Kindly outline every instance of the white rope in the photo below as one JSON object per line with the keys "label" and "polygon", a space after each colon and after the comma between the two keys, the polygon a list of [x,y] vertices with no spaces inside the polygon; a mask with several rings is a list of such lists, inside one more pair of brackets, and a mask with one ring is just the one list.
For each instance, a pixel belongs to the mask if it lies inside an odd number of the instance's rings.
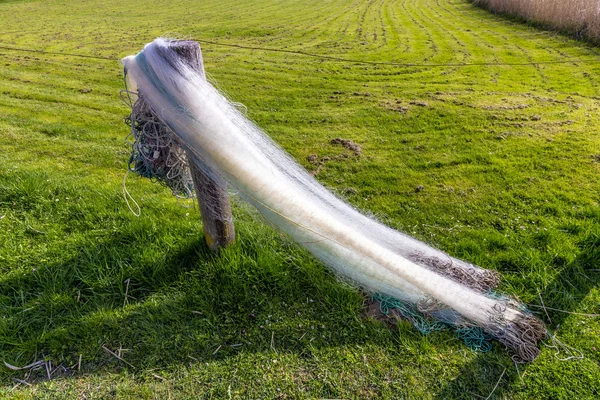
{"label": "white rope", "polygon": [[[130,171],[129,169],[128,169],[125,174],[122,183],[122,193],[125,201],[130,211],[138,218],[141,214],[141,209],[140,207],[133,197],[129,192],[126,187],[126,183],[127,177]],[[137,212],[131,207],[130,200],[131,200],[136,207],[137,208]]]}

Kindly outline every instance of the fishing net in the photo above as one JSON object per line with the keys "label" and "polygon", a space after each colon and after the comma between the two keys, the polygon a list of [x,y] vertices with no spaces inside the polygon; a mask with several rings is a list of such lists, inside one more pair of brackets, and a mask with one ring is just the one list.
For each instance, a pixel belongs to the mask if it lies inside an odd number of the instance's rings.
{"label": "fishing net", "polygon": [[189,198],[194,196],[194,189],[192,177],[188,164],[187,158],[177,139],[152,111],[145,99],[140,93],[129,90],[125,90],[122,94],[126,94],[125,101],[131,108],[131,114],[125,119],[125,123],[132,128],[128,137],[132,150],[128,165],[128,170],[143,177],[151,179],[167,186],[176,196]]}
{"label": "fishing net", "polygon": [[[546,329],[542,322],[527,312],[519,302],[508,297],[495,295],[494,290],[499,282],[499,275],[448,255],[366,216],[331,193],[245,116],[205,79],[203,72],[177,51],[178,43],[158,38],[137,55],[123,59],[130,87],[140,87],[146,106],[166,128],[157,136],[168,135],[198,168],[225,188],[228,183],[243,198],[259,210],[266,220],[288,235],[340,275],[385,300],[385,307],[399,309],[403,315],[424,332],[438,329],[442,325],[454,327],[473,348],[486,349],[485,338],[494,338],[511,350],[516,362],[532,361],[540,353],[536,343],[546,336]],[[136,150],[144,156],[154,153]]]}

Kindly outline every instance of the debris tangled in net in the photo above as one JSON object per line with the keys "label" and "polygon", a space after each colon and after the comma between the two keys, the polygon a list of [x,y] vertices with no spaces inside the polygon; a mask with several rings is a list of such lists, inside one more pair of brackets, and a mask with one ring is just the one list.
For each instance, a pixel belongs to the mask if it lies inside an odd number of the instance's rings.
{"label": "debris tangled in net", "polygon": [[547,336],[546,327],[517,301],[494,293],[500,275],[454,258],[407,235],[394,230],[364,215],[332,194],[244,115],[205,79],[203,72],[192,67],[175,49],[176,42],[158,38],[137,55],[123,59],[129,84],[138,86],[149,109],[168,127],[165,131],[187,154],[191,162],[218,182],[225,182],[236,190],[240,196],[259,210],[266,220],[288,235],[341,276],[354,282],[369,292],[379,294],[388,308],[395,307],[423,332],[445,326],[455,327],[472,348],[486,349],[483,338],[491,337],[505,345],[513,354],[513,359],[518,362],[531,362],[539,353],[538,342]]}

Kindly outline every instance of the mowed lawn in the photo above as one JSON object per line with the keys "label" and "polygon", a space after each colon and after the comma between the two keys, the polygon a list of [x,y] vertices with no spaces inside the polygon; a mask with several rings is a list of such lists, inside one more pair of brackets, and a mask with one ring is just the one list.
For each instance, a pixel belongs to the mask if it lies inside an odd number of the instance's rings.
{"label": "mowed lawn", "polygon": [[[600,194],[600,48],[494,16],[464,0],[312,0],[36,1],[0,0],[0,391],[0,398],[39,399],[154,398],[158,399],[235,398],[428,398],[591,399],[600,397],[600,318]],[[267,225],[246,205],[234,197],[237,237],[235,246],[213,255],[205,245],[197,206],[191,201],[176,201],[165,188],[130,174],[126,187],[142,207],[139,219],[130,212],[120,192],[130,150],[125,142],[128,108],[120,99],[124,73],[118,59],[136,52],[159,35],[201,40],[207,73],[231,99],[246,106],[248,115],[310,171],[317,169],[308,156],[329,157],[316,177],[339,196],[380,220],[459,257],[502,273],[501,291],[519,297],[567,347],[546,342],[537,361],[517,366],[498,342],[489,353],[474,352],[450,330],[423,335],[405,321],[391,327],[365,315],[366,294],[339,279],[289,239]],[[329,142],[337,137],[353,140],[364,148],[359,157]],[[40,361],[34,369],[12,370],[1,362],[20,367]]]}

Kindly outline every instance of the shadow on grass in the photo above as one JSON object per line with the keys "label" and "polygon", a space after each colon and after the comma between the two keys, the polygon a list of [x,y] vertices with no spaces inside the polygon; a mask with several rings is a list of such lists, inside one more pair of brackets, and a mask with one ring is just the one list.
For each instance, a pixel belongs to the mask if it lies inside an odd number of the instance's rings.
{"label": "shadow on grass", "polygon": [[[562,325],[570,312],[574,312],[582,300],[589,294],[591,290],[600,285],[600,274],[597,269],[600,264],[600,232],[596,229],[585,234],[578,244],[579,253],[574,261],[565,267],[559,275],[540,295],[544,302],[544,306],[565,311],[563,312],[548,309],[545,311],[541,308],[531,309],[553,330]],[[519,371],[507,357],[499,357],[495,354],[481,354],[472,361],[464,365],[458,374],[457,378],[443,388],[436,398],[441,399],[457,398],[472,399],[474,394],[479,397],[484,393],[493,393],[492,398],[505,398],[513,385],[527,369],[529,365],[518,365]],[[494,389],[494,382],[498,382],[498,386]],[[460,392],[462,397],[456,397]],[[507,371],[502,375],[505,367]]]}
{"label": "shadow on grass", "polygon": [[[355,318],[363,300],[355,290],[342,284],[304,251],[259,223],[239,222],[237,226],[239,236],[236,245],[217,254],[210,252],[198,232],[186,237],[184,228],[173,233],[174,225],[154,226],[151,217],[130,222],[127,218],[115,220],[117,234],[104,235],[98,240],[81,225],[82,238],[65,261],[60,256],[32,271],[10,274],[0,279],[0,306],[8,317],[0,321],[0,351],[4,360],[16,365],[24,365],[43,358],[64,368],[58,375],[75,375],[80,354],[84,373],[99,374],[105,368],[144,371],[199,361],[207,362],[234,357],[242,352],[251,353],[270,351],[274,337],[277,350],[309,358],[316,349],[349,345],[402,342],[403,360],[409,360],[421,352],[420,360],[431,366],[435,364],[428,356],[438,352],[426,346],[444,348],[443,343],[453,339],[452,333],[440,333],[439,340],[400,338],[382,338],[384,327],[372,325],[365,328],[365,321]],[[437,398],[469,398],[491,392],[503,370],[507,369],[494,392],[499,398],[508,392],[518,376],[509,357],[496,344],[494,351],[479,356],[462,367],[451,382],[442,387]],[[546,306],[571,311],[599,283],[598,274],[587,271],[596,268],[600,260],[600,239],[597,232],[590,232],[579,243],[579,255],[542,294]],[[568,314],[549,311],[553,327],[561,323]],[[23,377],[23,373],[4,370],[0,376],[8,384],[10,377]],[[28,378],[33,381],[46,379],[44,369]],[[120,354],[125,362],[108,353],[104,348]],[[422,346],[427,349],[405,350]],[[464,346],[456,342],[447,346]]]}
{"label": "shadow on grass", "polygon": [[[148,199],[143,217],[135,218],[125,210],[121,196],[113,190],[66,182],[43,172],[0,174],[0,205],[6,218],[6,251],[0,259],[8,262],[0,270],[0,360],[20,367],[42,359],[61,367],[53,377],[76,375],[80,356],[83,372],[92,374],[133,365],[136,371],[186,364],[192,360],[219,360],[244,352],[270,351],[272,334],[276,335],[276,348],[302,356],[313,349],[365,341],[363,321],[355,318],[363,299],[353,288],[342,284],[319,263],[296,245],[240,210],[236,225],[238,239],[235,245],[216,254],[210,251],[204,242],[197,214],[187,219],[186,210],[165,208]],[[23,378],[27,371],[12,371],[1,366],[0,385],[12,383],[11,378]],[[45,369],[26,377],[32,381],[47,379]],[[120,354],[126,363],[114,357],[105,348]]]}
{"label": "shadow on grass", "polygon": [[[310,346],[357,343],[355,311],[360,308],[360,295],[343,284],[293,244],[261,232],[258,243],[249,242],[257,236],[244,231],[236,246],[214,254],[199,237],[184,239],[172,249],[155,252],[146,249],[137,232],[114,235],[111,239],[79,250],[76,256],[62,262],[41,266],[32,272],[12,274],[0,279],[0,307],[9,310],[0,330],[2,359],[14,365],[24,365],[43,358],[64,368],[56,373],[68,376],[75,374],[80,354],[84,371],[93,373],[106,366],[117,368],[132,366],[137,370],[166,367],[195,360],[212,361],[235,355],[242,351],[261,351],[270,349],[273,331],[276,335],[278,349],[302,354],[310,338],[317,337]],[[5,384],[12,377],[22,377],[23,373],[4,370]],[[27,377],[33,381],[45,379],[46,370]],[[111,355],[103,347],[123,355],[124,362]],[[340,328],[325,333],[324,325]],[[156,237],[147,247],[156,246]],[[323,334],[312,335],[315,330]]]}

